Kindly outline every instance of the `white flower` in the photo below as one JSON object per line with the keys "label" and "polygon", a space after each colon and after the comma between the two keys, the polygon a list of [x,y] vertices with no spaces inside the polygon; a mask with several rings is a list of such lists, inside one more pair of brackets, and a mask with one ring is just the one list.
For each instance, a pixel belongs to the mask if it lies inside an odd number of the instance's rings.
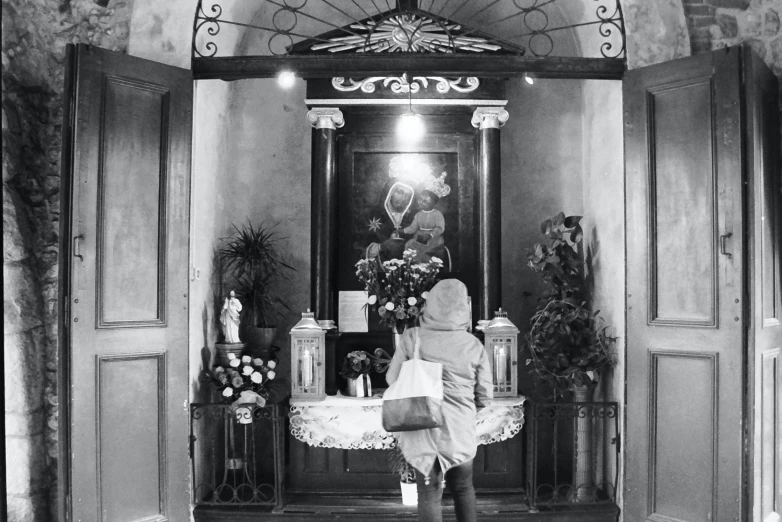
{"label": "white flower", "polygon": [[395,306],[393,302],[391,301],[390,301],[385,304],[386,311],[387,310],[391,311],[395,309]]}
{"label": "white flower", "polygon": [[253,364],[256,366],[263,366],[263,360],[259,358],[255,358],[254,360],[253,358]]}
{"label": "white flower", "polygon": [[235,358],[234,358],[230,360],[230,366],[235,368],[239,366],[241,363],[239,359]]}
{"label": "white flower", "polygon": [[246,355],[241,358],[242,363],[247,364],[249,364],[252,360],[250,356],[249,356]]}
{"label": "white flower", "polygon": [[368,304],[373,305],[377,302],[377,296],[375,295],[371,295],[373,296],[369,296],[368,300]]}
{"label": "white flower", "polygon": [[232,388],[231,387],[227,387],[223,390],[222,394],[223,396],[228,397],[232,396],[233,394],[234,393]]}
{"label": "white flower", "polygon": [[252,367],[250,366],[244,366],[242,372],[245,375],[251,375],[254,371]]}
{"label": "white flower", "polygon": [[417,302],[416,298],[411,296],[412,297],[409,297],[407,301],[409,306],[414,306]]}
{"label": "white flower", "polygon": [[261,383],[263,379],[262,374],[256,371],[251,374],[250,378],[252,382],[257,383]]}
{"label": "white flower", "polygon": [[443,261],[440,259],[434,256],[431,256],[431,262],[441,265],[443,264]]}
{"label": "white flower", "polygon": [[228,352],[227,357],[229,361],[231,360],[236,359],[236,355],[233,353],[229,353]]}
{"label": "white flower", "polygon": [[272,360],[270,360],[267,364],[267,366],[271,369],[275,368],[276,366],[276,362]]}
{"label": "white flower", "polygon": [[271,380],[275,378],[276,374],[274,371],[269,371],[267,374],[267,379]]}
{"label": "white flower", "polygon": [[424,291],[421,295],[421,298],[425,300],[426,299],[428,298],[428,291]]}

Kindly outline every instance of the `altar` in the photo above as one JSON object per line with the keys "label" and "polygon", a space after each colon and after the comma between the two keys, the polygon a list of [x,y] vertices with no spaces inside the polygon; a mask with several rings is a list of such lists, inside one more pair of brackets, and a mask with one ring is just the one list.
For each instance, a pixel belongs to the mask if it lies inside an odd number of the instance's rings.
{"label": "altar", "polygon": [[[394,434],[386,432],[381,426],[382,397],[360,398],[340,396],[328,396],[325,401],[292,400],[289,413],[290,425],[290,433],[299,441],[315,447],[325,448],[378,450],[383,449],[390,449],[396,445]],[[524,423],[524,397],[493,399],[477,414],[476,425],[479,445],[486,445],[511,439],[521,431]]]}

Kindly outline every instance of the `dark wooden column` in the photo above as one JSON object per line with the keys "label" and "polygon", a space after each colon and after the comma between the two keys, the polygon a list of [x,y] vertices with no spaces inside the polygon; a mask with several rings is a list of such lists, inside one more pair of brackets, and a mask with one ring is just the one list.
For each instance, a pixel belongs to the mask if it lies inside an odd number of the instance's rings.
{"label": "dark wooden column", "polygon": [[472,120],[473,126],[478,128],[478,220],[477,227],[478,249],[478,312],[480,318],[489,319],[501,304],[501,210],[500,187],[500,128],[509,118],[508,112],[500,107],[480,107],[475,110]]}
{"label": "dark wooden column", "polygon": [[314,108],[308,112],[308,119],[312,126],[311,177],[311,307],[317,319],[336,319],[335,308],[335,290],[333,286],[336,276],[337,214],[336,128],[344,126],[343,114],[338,108]]}

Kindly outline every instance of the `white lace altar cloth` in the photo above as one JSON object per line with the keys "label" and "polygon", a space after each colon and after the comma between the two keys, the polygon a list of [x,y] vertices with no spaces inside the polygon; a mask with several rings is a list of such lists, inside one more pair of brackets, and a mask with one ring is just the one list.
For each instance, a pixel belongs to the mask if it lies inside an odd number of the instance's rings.
{"label": "white lace altar cloth", "polygon": [[[297,439],[312,446],[345,449],[390,449],[396,445],[396,440],[393,435],[382,428],[381,415],[382,398],[357,398],[341,396],[328,396],[324,401],[292,399],[289,413],[291,434]],[[524,424],[524,414],[523,409],[524,397],[493,399],[487,407],[478,412],[476,427],[479,444],[488,444],[507,440],[518,434]]]}

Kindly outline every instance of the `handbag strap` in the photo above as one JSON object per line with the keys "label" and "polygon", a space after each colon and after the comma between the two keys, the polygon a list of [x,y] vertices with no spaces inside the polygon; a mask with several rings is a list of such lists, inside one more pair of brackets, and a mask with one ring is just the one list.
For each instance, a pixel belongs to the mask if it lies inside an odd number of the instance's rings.
{"label": "handbag strap", "polygon": [[420,339],[418,333],[418,327],[414,328],[414,342],[413,359],[420,359],[420,343],[421,345]]}

